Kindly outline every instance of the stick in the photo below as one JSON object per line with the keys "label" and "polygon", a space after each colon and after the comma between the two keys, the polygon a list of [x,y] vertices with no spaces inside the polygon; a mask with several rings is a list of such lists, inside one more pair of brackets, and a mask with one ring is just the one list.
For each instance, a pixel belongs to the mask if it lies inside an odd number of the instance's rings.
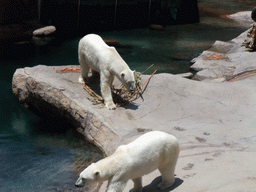
{"label": "stick", "polygon": [[89,86],[85,85],[83,87],[92,97],[96,97],[97,100],[103,101],[103,98],[94,92]]}
{"label": "stick", "polygon": [[157,68],[151,75],[142,85],[133,95],[133,96],[137,94],[141,89],[142,91],[143,86],[147,85],[146,84],[152,77],[157,71]]}
{"label": "stick", "polygon": [[147,68],[147,69],[142,72],[142,74],[155,65],[153,63],[152,65]]}

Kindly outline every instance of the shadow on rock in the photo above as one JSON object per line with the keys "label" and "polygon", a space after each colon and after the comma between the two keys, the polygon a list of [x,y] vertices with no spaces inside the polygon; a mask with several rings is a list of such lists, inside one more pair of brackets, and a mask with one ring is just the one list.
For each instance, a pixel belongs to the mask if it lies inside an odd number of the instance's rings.
{"label": "shadow on rock", "polygon": [[176,177],[175,182],[173,186],[169,188],[164,190],[161,190],[156,186],[161,183],[162,179],[162,177],[160,176],[156,178],[151,182],[152,183],[144,187],[143,188],[143,192],[168,192],[172,191],[183,183],[183,180],[179,179],[181,178],[177,178]]}
{"label": "shadow on rock", "polygon": [[[114,88],[116,89],[112,89],[112,95],[114,103],[117,104],[118,107],[122,107],[126,109],[130,109],[134,110],[138,109],[138,106],[134,103],[128,100],[127,97],[128,91],[123,91],[126,89],[121,89]],[[98,73],[96,73],[89,77],[89,83],[87,84],[91,89],[92,90],[98,95],[96,98],[91,99],[95,104],[104,103],[102,102],[97,103],[95,100],[96,99],[97,101],[97,98],[101,97],[100,79],[100,77]],[[120,85],[117,86],[120,87]],[[135,100],[134,98],[133,100]]]}

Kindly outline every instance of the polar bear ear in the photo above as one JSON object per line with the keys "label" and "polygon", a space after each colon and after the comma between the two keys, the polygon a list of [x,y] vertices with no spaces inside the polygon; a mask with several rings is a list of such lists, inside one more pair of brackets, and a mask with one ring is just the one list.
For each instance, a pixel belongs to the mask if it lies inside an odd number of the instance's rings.
{"label": "polar bear ear", "polygon": [[96,178],[99,177],[100,173],[99,171],[95,171],[94,174],[95,179]]}

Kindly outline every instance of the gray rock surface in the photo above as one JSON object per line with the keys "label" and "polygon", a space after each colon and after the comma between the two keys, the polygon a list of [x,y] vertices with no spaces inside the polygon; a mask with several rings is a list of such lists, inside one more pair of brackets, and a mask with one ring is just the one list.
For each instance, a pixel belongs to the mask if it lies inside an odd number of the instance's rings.
{"label": "gray rock surface", "polygon": [[253,22],[252,17],[251,19],[251,15],[252,11],[243,11],[241,12],[236,13],[229,15],[228,16],[228,17],[238,22],[243,25],[247,25]]}
{"label": "gray rock surface", "polygon": [[256,52],[251,52],[246,49],[242,44],[247,36],[248,30],[239,36],[231,41],[227,42],[216,41],[213,45],[209,50],[205,51],[199,56],[191,61],[194,63],[191,68],[199,72],[195,75],[195,79],[202,80],[216,80],[221,79],[228,80],[239,74],[243,73],[247,71],[251,71],[256,70],[256,64],[255,60],[256,56]]}
{"label": "gray rock surface", "polygon": [[[236,76],[246,72],[253,72],[256,68],[256,64],[255,60],[256,56],[256,52],[251,52],[243,46],[243,42],[244,42],[247,36],[249,29],[237,37],[233,39],[228,42],[216,41],[211,48],[192,60],[191,63],[195,63],[190,67],[196,71],[198,71],[195,76],[196,79],[201,81],[206,80],[216,82],[220,82],[234,78]],[[250,26],[249,23],[253,23],[253,20],[251,18],[251,11],[244,12],[240,12],[229,16],[231,18],[241,22],[245,22],[246,20],[246,25]]]}
{"label": "gray rock surface", "polygon": [[[179,139],[181,150],[176,171],[177,179],[174,187],[165,191],[218,191],[255,191],[256,179],[256,168],[255,164],[256,154],[256,96],[255,76],[240,81],[217,83],[194,81],[170,74],[158,74],[153,76],[143,96],[144,100],[138,99],[127,105],[120,107],[115,110],[109,110],[101,105],[94,105],[88,98],[90,97],[78,81],[80,71],[60,72],[60,68],[76,66],[53,67],[40,65],[32,68],[17,69],[13,77],[13,92],[20,103],[46,116],[63,117],[67,119],[92,142],[102,149],[108,156],[121,144],[128,143],[147,131],[154,130],[161,130],[174,135]],[[145,191],[159,191],[155,185],[160,182],[159,173],[156,171],[142,178]],[[130,180],[124,192],[132,188],[132,184]],[[94,90],[100,86],[96,82],[91,85]],[[105,182],[99,191],[104,191],[106,186]],[[142,76],[143,83],[149,76]]]}

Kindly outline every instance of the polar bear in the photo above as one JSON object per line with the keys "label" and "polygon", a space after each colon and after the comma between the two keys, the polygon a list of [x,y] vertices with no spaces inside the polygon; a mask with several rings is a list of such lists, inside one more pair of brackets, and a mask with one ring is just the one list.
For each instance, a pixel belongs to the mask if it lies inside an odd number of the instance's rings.
{"label": "polar bear", "polygon": [[81,75],[79,78],[79,82],[84,83],[88,83],[88,73],[90,68],[93,73],[97,71],[100,75],[100,83],[101,93],[104,100],[105,106],[109,109],[115,109],[116,107],[113,101],[111,91],[112,84],[115,76],[120,80],[127,90],[134,90],[135,85],[134,84],[135,80],[134,73],[128,66],[118,53],[114,47],[111,47],[106,44],[101,37],[95,34],[90,34],[85,36],[80,40],[78,48],[78,57],[81,68]]}
{"label": "polar bear", "polygon": [[98,182],[102,182],[108,180],[107,192],[121,192],[125,187],[128,180],[131,179],[134,183],[134,187],[131,192],[142,192],[142,176],[147,174],[157,169],[159,169],[162,176],[162,182],[157,186],[162,190],[168,188],[173,185],[175,181],[174,172],[179,153],[179,147],[178,140],[172,135],[159,131],[153,131],[144,134],[132,142],[126,145],[121,145],[112,155],[101,160],[96,163],[93,163],[80,173],[78,180],[76,181],[75,186],[80,187]]}

